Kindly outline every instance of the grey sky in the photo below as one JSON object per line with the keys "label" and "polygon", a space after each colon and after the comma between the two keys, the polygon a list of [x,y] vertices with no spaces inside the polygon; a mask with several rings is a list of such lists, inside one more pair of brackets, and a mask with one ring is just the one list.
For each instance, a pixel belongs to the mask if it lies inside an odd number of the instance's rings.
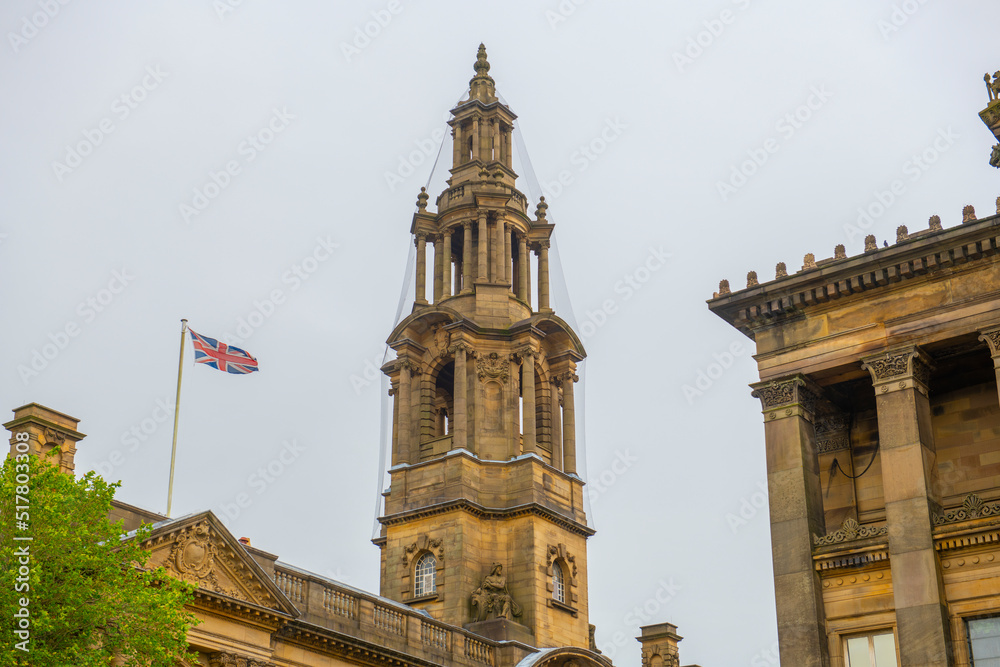
{"label": "grey sky", "polygon": [[[899,224],[922,230],[935,212],[947,228],[959,223],[965,203],[991,215],[1000,186],[987,161],[993,139],[976,114],[988,102],[982,75],[997,69],[995,3],[938,1],[801,3],[750,0],[706,2],[272,2],[164,2],[15,2],[0,7],[1,146],[0,305],[3,313],[2,410],[35,401],[82,418],[78,469],[100,468],[122,482],[121,500],[164,511],[172,424],[157,404],[174,402],[180,317],[205,336],[235,335],[241,318],[258,323],[243,345],[260,360],[262,372],[247,378],[186,366],[174,515],[211,508],[234,530],[289,562],[377,592],[378,552],[369,542],[378,482],[379,384],[364,377],[379,365],[403,281],[415,196],[430,174],[429,148],[472,75],[476,46],[485,41],[498,90],[516,113],[537,177],[547,191],[567,287],[588,350],[585,422],[595,535],[589,547],[590,606],[599,644],[619,665],[638,664],[637,625],[666,619],[679,625],[683,664],[768,665],[776,638],[764,480],[763,437],[758,405],[745,386],[756,379],[751,343],[708,312],[704,303],[724,276],[741,289],[748,269],[769,281],[779,260],[797,271],[806,252],[829,258],[838,242],[858,254],[865,233],[893,241]],[[302,449],[284,449],[287,466],[271,483],[252,476],[280,456],[288,439]],[[235,518],[222,510],[242,492],[253,501]],[[879,211],[883,212],[858,225],[858,207]],[[145,421],[142,442],[122,436]]]}

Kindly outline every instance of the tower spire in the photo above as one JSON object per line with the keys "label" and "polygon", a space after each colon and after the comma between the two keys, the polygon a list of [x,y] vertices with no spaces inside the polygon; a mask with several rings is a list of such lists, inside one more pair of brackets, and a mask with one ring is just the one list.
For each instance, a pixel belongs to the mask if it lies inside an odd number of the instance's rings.
{"label": "tower spire", "polygon": [[482,42],[478,47],[477,58],[474,67],[476,74],[470,81],[470,99],[478,100],[484,103],[496,102],[495,82],[493,78],[488,75],[490,65],[487,59],[487,54],[485,46]]}

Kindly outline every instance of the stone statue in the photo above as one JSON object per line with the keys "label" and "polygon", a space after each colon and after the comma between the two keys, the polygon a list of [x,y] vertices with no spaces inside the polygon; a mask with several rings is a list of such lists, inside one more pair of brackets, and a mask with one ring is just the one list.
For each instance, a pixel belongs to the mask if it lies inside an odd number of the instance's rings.
{"label": "stone statue", "polygon": [[993,147],[991,156],[989,162],[990,165],[1000,169],[1000,144],[997,144]]}
{"label": "stone statue", "polygon": [[989,74],[984,74],[984,80],[986,83],[990,102],[1000,99],[1000,71],[994,72],[992,83]]}
{"label": "stone statue", "polygon": [[522,609],[513,599],[508,590],[502,564],[494,563],[491,568],[490,574],[485,577],[481,586],[474,591],[471,596],[471,602],[476,611],[476,622],[492,618],[501,618],[512,620],[512,617],[521,615]]}

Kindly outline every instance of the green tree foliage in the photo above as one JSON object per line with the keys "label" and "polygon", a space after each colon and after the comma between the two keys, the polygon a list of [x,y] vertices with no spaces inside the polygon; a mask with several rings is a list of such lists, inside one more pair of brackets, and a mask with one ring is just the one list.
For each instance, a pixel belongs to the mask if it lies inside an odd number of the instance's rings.
{"label": "green tree foliage", "polygon": [[[29,665],[33,667],[86,667],[119,664],[153,667],[175,667],[181,658],[198,665],[197,657],[189,653],[186,635],[196,620],[183,606],[193,598],[193,586],[170,578],[162,568],[148,570],[143,567],[150,555],[140,545],[150,532],[148,525],[123,540],[123,523],[108,521],[112,500],[119,483],[109,484],[93,471],[78,479],[33,456],[8,457],[0,468],[0,605],[0,666]],[[25,645],[18,631],[28,630],[30,637]],[[27,600],[27,623],[21,610]],[[14,537],[32,537],[29,542]]]}

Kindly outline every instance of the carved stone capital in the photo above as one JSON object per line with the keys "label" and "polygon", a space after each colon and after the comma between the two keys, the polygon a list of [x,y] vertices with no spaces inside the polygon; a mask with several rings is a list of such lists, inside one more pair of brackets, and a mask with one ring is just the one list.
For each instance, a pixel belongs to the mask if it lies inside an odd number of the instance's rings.
{"label": "carved stone capital", "polygon": [[844,520],[841,528],[834,532],[822,537],[814,535],[813,540],[815,546],[825,546],[875,537],[884,537],[888,535],[887,525],[860,525],[853,517],[849,517]]}
{"label": "carved stone capital", "polygon": [[877,395],[912,388],[927,396],[932,366],[930,358],[917,347],[883,351],[883,353],[862,358],[862,367],[870,372]]}
{"label": "carved stone capital", "polygon": [[762,409],[768,421],[786,417],[801,416],[812,421],[817,397],[821,394],[821,390],[811,381],[803,375],[794,375],[788,377],[757,383],[750,385],[753,396],[761,400]]}
{"label": "carved stone capital", "polygon": [[447,351],[454,355],[460,352],[464,352],[468,354],[472,351],[472,347],[465,341],[460,340],[453,343]]}
{"label": "carved stone capital", "polygon": [[979,340],[986,342],[990,350],[991,355],[996,361],[1000,355],[1000,328],[983,330],[980,334]]}

